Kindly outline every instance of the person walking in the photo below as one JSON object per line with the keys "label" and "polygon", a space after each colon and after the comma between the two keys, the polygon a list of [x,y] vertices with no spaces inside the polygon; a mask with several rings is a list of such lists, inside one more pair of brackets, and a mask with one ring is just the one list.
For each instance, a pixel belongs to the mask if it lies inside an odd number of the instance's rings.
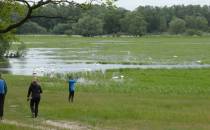
{"label": "person walking", "polygon": [[0,120],[4,119],[3,118],[4,112],[4,103],[5,97],[7,93],[7,86],[6,82],[2,77],[1,72],[0,74]]}
{"label": "person walking", "polygon": [[74,100],[75,84],[75,83],[78,81],[72,78],[74,77],[70,76],[69,79],[68,84],[69,82],[69,95],[68,100],[69,102],[73,102]]}
{"label": "person walking", "polygon": [[35,79],[30,85],[28,91],[27,98],[28,102],[30,99],[30,108],[32,113],[32,117],[35,118],[38,116],[38,109],[41,97],[42,89],[41,87]]}

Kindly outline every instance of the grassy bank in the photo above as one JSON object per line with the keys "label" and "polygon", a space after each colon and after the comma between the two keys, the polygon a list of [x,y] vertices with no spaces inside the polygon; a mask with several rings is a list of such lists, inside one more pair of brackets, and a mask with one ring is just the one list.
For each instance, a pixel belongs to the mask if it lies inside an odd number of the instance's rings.
{"label": "grassy bank", "polygon": [[[67,97],[68,93],[67,88],[67,83],[61,79],[39,78],[39,79],[44,91],[40,107],[40,117],[36,120],[36,124],[42,124],[42,120],[55,120],[76,121],[86,125],[90,125],[98,128],[102,128],[122,130],[187,130],[203,130],[210,129],[210,117],[209,119],[210,112],[209,110],[210,106],[210,85],[209,81],[210,73],[210,69],[177,69],[169,70],[165,69],[155,70],[124,69],[120,70],[110,70],[104,75],[100,73],[90,73],[86,75],[83,74],[83,80],[77,84],[75,103],[67,103]],[[14,120],[26,123],[31,124],[34,122],[30,117],[29,105],[26,100],[27,89],[32,77],[7,75],[3,75],[7,81],[9,88],[9,92],[6,98],[5,118],[9,120]],[[112,79],[112,75],[123,75],[124,79]]]}

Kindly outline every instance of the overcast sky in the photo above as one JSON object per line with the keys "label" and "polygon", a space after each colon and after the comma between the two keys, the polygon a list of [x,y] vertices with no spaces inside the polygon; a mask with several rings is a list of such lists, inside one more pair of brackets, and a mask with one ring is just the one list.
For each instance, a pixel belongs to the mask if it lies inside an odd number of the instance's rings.
{"label": "overcast sky", "polygon": [[143,6],[146,5],[161,6],[165,6],[165,5],[169,6],[181,4],[187,5],[191,4],[196,5],[210,5],[210,0],[117,0],[119,1],[115,4],[119,7],[122,7],[127,9],[132,10],[141,5]]}

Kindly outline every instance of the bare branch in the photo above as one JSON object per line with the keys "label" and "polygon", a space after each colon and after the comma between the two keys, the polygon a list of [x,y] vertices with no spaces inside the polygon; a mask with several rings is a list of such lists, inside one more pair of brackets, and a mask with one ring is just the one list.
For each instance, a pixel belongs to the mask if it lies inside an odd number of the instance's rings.
{"label": "bare branch", "polygon": [[31,8],[33,10],[34,10],[42,6],[50,3],[51,1],[52,3],[52,0],[48,0],[44,1],[43,0],[39,1],[36,5],[35,3]]}

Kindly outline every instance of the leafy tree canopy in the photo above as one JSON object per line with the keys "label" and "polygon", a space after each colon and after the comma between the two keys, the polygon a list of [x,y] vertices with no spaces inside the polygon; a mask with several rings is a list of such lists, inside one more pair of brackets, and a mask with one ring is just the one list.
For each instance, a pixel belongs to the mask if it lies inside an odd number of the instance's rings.
{"label": "leafy tree canopy", "polygon": [[171,32],[171,33],[176,34],[184,33],[186,26],[186,22],[182,19],[178,18],[174,18],[169,24],[169,28]]}
{"label": "leafy tree canopy", "polygon": [[[57,5],[62,4],[66,4],[76,6],[84,9],[88,9],[92,3],[98,2],[102,4],[107,4],[105,5],[111,6],[115,0],[92,0],[87,1],[84,3],[78,3],[78,1],[76,0],[37,0],[39,1],[33,0],[1,0],[0,3],[0,9],[1,7],[0,16],[0,33],[6,33],[20,26],[28,20],[34,17],[43,17],[45,16],[34,16],[33,13],[35,10],[39,8],[48,4],[53,4]],[[45,17],[50,17],[51,16],[47,16]]]}

